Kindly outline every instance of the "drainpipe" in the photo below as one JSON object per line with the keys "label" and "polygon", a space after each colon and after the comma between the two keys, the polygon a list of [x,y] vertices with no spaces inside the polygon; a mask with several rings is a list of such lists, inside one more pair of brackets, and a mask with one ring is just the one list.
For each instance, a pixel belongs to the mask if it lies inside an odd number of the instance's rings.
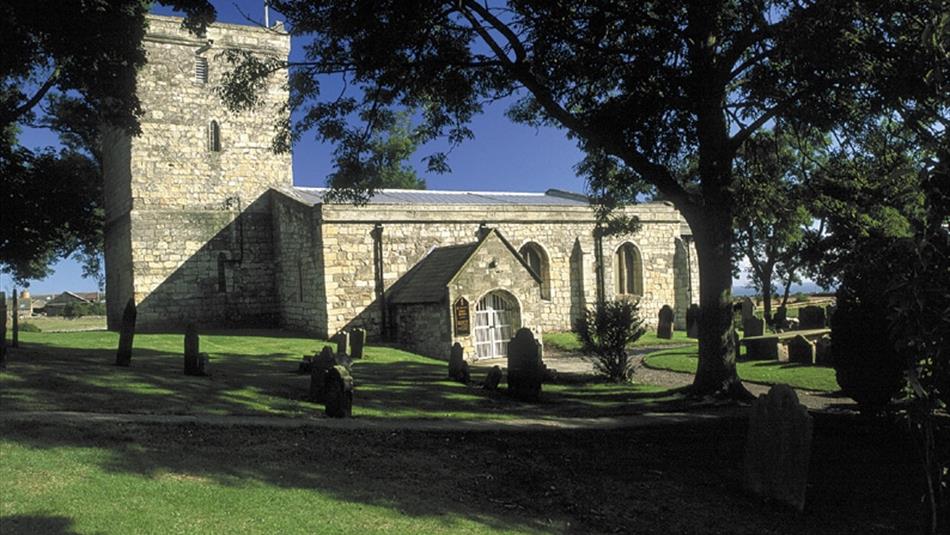
{"label": "drainpipe", "polygon": [[603,248],[603,238],[604,230],[599,222],[594,230],[595,266],[596,289],[597,301],[598,305],[602,305],[605,301],[604,261]]}

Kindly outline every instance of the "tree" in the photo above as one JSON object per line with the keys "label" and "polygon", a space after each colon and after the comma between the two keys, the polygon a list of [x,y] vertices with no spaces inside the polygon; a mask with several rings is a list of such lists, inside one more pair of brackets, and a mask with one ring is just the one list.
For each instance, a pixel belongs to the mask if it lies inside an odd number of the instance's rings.
{"label": "tree", "polygon": [[805,158],[801,151],[815,152],[815,146],[784,129],[779,128],[753,135],[737,153],[735,168],[735,196],[736,212],[734,232],[735,247],[734,254],[736,264],[744,257],[749,261],[752,285],[763,295],[764,316],[768,324],[772,322],[771,303],[776,275],[785,282],[783,306],[787,303],[788,291],[801,262],[798,254],[807,228],[814,219],[807,208],[809,177],[815,167],[810,158]]}
{"label": "tree", "polygon": [[[303,117],[288,134],[315,129],[321,139],[340,142],[337,159],[353,197],[365,196],[371,185],[362,171],[372,131],[399,107],[423,109],[422,141],[443,135],[456,144],[473,135],[466,125],[487,101],[518,93],[522,98],[509,115],[517,120],[555,125],[568,131],[584,150],[657,190],[680,210],[693,229],[700,267],[701,304],[699,363],[693,387],[696,394],[723,393],[748,396],[738,379],[730,329],[734,199],[733,161],[737,152],[754,133],[772,121],[796,121],[821,130],[832,129],[855,115],[879,113],[894,105],[896,96],[912,96],[917,87],[902,76],[919,66],[920,26],[943,8],[943,0],[846,1],[752,0],[669,2],[577,1],[512,1],[487,5],[474,0],[400,2],[359,0],[316,4],[299,0],[274,0],[271,5],[285,16],[295,36],[309,38],[304,61],[291,64],[296,107]],[[320,100],[319,75],[338,74],[359,91]],[[697,160],[697,174],[683,178],[674,171],[690,156]],[[446,170],[445,154],[429,156],[430,170]],[[236,87],[232,104],[239,106],[254,99]],[[241,64],[254,66],[252,57]]]}
{"label": "tree", "polygon": [[601,303],[590,309],[585,310],[583,318],[578,319],[575,329],[585,353],[596,355],[595,368],[609,379],[616,382],[629,381],[635,371],[626,350],[628,345],[633,343],[644,334],[643,321],[639,316],[638,302],[620,300]]}
{"label": "tree", "polygon": [[[0,244],[0,268],[19,281],[44,277],[52,260],[76,252],[88,260],[87,268],[96,272],[101,244],[102,225],[100,156],[98,152],[98,126],[106,122],[133,134],[138,132],[139,103],[135,91],[135,71],[146,62],[142,42],[149,3],[138,0],[100,2],[14,1],[0,3],[0,135],[0,198],[3,204]],[[186,27],[200,33],[216,14],[207,0],[160,0],[187,13]],[[22,125],[55,130],[60,135],[64,150],[26,148],[18,143]]]}
{"label": "tree", "polygon": [[[426,189],[425,179],[419,177],[413,167],[407,162],[417,149],[419,144],[417,138],[411,130],[410,115],[404,112],[396,115],[390,125],[381,133],[375,135],[370,139],[368,149],[370,156],[365,164],[365,172],[376,178],[370,182],[370,189],[392,188],[397,189]],[[349,175],[345,168],[338,168],[330,177],[329,183],[332,191],[345,190]]]}

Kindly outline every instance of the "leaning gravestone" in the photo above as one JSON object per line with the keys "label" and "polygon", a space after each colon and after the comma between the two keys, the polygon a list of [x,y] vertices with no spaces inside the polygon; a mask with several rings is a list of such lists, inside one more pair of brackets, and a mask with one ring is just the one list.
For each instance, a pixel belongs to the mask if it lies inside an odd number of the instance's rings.
{"label": "leaning gravestone", "polygon": [[134,299],[130,298],[127,303],[123,312],[120,330],[120,336],[115,365],[120,366],[130,366],[132,354],[132,349],[134,338],[136,318],[137,314]]}
{"label": "leaning gravestone", "polygon": [[528,328],[520,328],[509,342],[507,359],[508,377],[508,392],[512,397],[525,401],[537,401],[540,397],[544,372],[544,368],[540,344]]}
{"label": "leaning gravestone", "polygon": [[668,305],[664,305],[660,310],[658,316],[657,337],[663,339],[671,339],[674,327],[674,323],[675,315],[673,309]]}
{"label": "leaning gravestone", "polygon": [[345,354],[349,355],[350,348],[349,345],[349,332],[341,331],[334,336],[330,341],[337,344],[337,353]]}
{"label": "leaning gravestone", "polygon": [[452,346],[448,365],[448,375],[450,379],[459,380],[462,373],[462,367],[465,362],[463,349],[460,343],[457,342]]}
{"label": "leaning gravestone", "polygon": [[326,397],[326,375],[329,369],[337,365],[332,347],[325,345],[320,354],[314,356],[311,360],[311,366],[310,371],[311,375],[309,396],[312,401],[319,402],[325,401]]}
{"label": "leaning gravestone", "polygon": [[808,364],[814,364],[816,359],[816,345],[800,334],[799,335],[788,342],[788,360],[793,363]]}
{"label": "leaning gravestone", "polygon": [[7,316],[6,297],[4,292],[0,292],[0,368],[6,368],[6,336]]}
{"label": "leaning gravestone", "polygon": [[743,320],[743,331],[745,337],[761,336],[764,335],[765,329],[765,320],[754,316],[751,318]]}
{"label": "leaning gravestone", "polygon": [[825,309],[817,306],[806,306],[799,310],[799,324],[798,328],[801,330],[818,329],[825,328],[826,324],[825,315]]}
{"label": "leaning gravestone", "polygon": [[367,330],[360,328],[356,328],[351,331],[350,338],[351,351],[350,355],[352,359],[362,359],[364,348],[367,336]]}
{"label": "leaning gravestone", "polygon": [[344,418],[352,416],[353,379],[345,367],[337,365],[330,368],[326,373],[326,391],[325,412],[327,416],[335,418]]}
{"label": "leaning gravestone", "polygon": [[753,410],[750,420],[745,452],[744,483],[748,489],[757,495],[773,499],[802,511],[804,507],[812,438],[812,419],[804,406],[800,404],[795,391],[787,385],[779,384],[771,388],[767,395],[761,395],[753,404]]}
{"label": "leaning gravestone", "polygon": [[831,345],[832,340],[829,335],[825,335],[815,342],[815,364],[822,366],[833,366],[832,358]]}
{"label": "leaning gravestone", "polygon": [[489,371],[484,381],[483,386],[484,390],[494,391],[498,389],[498,386],[502,378],[502,371],[499,366],[495,365]]}
{"label": "leaning gravestone", "polygon": [[698,338],[700,307],[696,304],[691,304],[686,313],[687,335],[690,338]]}

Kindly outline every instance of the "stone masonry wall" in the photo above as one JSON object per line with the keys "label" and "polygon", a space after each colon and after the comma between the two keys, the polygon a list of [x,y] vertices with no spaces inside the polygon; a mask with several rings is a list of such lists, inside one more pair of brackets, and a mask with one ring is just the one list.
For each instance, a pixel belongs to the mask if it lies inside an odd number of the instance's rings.
{"label": "stone masonry wall", "polygon": [[[144,45],[148,62],[137,75],[137,92],[142,104],[141,135],[131,138],[118,134],[107,137],[106,158],[107,222],[128,218],[129,226],[107,224],[106,248],[118,251],[122,242],[131,242],[131,281],[127,289],[107,287],[108,301],[123,304],[131,292],[139,306],[138,324],[144,328],[163,328],[186,320],[206,324],[274,325],[278,313],[273,273],[272,220],[264,193],[271,188],[286,188],[292,184],[290,155],[276,155],[270,150],[275,125],[288,98],[285,74],[275,74],[267,81],[260,107],[241,113],[227,111],[214,90],[228,66],[220,53],[233,46],[260,55],[286,59],[291,45],[288,34],[243,25],[213,24],[205,36],[197,37],[180,28],[181,18],[150,15]],[[194,74],[197,54],[208,59],[208,83],[200,83]],[[228,291],[218,292],[218,257],[225,254]],[[220,126],[220,151],[209,150],[209,130],[212,120]],[[107,280],[122,280],[115,270],[129,270],[128,264],[107,260]],[[110,306],[110,323],[117,319],[122,309]]]}
{"label": "stone masonry wall", "polygon": [[[387,289],[434,247],[476,241],[480,224],[499,229],[516,249],[530,240],[543,248],[550,264],[551,292],[549,301],[539,299],[537,324],[544,330],[566,330],[571,328],[573,317],[596,301],[596,270],[593,232],[594,222],[591,211],[585,207],[493,206],[406,206],[372,205],[362,208],[343,205],[322,205],[321,224],[325,255],[325,271],[329,333],[348,327],[364,327],[375,337],[381,333],[381,317],[374,285],[373,247],[373,225],[382,224],[384,280]],[[648,323],[655,324],[658,311],[662,304],[675,304],[673,266],[674,242],[679,236],[679,215],[673,208],[663,203],[650,203],[628,208],[630,212],[639,216],[644,225],[637,235],[628,237],[612,236],[604,239],[606,298],[613,297],[613,253],[621,243],[628,240],[637,245],[643,258],[645,291],[641,312]]]}
{"label": "stone masonry wall", "polygon": [[391,309],[394,316],[392,321],[396,328],[396,340],[401,346],[412,352],[444,360],[448,360],[452,337],[448,302],[443,301],[439,303],[425,303],[400,305]]}
{"label": "stone masonry wall", "polygon": [[274,224],[274,273],[278,295],[280,323],[283,327],[307,331],[328,338],[326,297],[323,273],[323,251],[320,226],[314,222],[314,216],[320,212],[275,192],[272,196]]}

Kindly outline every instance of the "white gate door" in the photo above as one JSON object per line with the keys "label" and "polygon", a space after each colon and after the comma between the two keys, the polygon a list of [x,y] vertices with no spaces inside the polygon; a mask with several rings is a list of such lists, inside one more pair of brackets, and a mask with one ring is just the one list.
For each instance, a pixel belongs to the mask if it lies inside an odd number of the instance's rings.
{"label": "white gate door", "polygon": [[492,292],[483,297],[476,305],[475,339],[476,359],[506,357],[508,343],[513,333],[512,321],[517,305],[513,298],[508,297],[500,292]]}

